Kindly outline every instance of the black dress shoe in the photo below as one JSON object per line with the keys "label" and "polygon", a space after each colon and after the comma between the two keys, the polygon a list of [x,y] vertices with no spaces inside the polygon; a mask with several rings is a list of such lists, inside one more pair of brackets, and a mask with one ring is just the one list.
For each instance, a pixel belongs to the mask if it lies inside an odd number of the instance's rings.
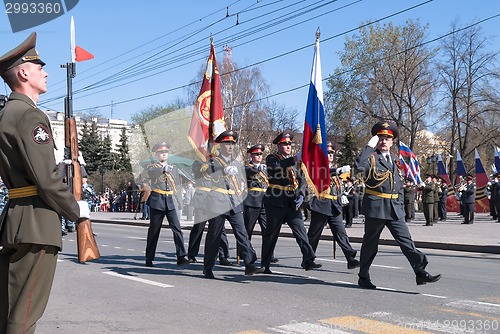
{"label": "black dress shoe", "polygon": [[232,266],[233,263],[226,258],[220,258],[219,260],[219,264],[223,266]]}
{"label": "black dress shoe", "polygon": [[62,232],[62,236],[66,236],[67,234],[67,232],[63,230],[60,232]]}
{"label": "black dress shoe", "polygon": [[307,271],[313,270],[314,269],[318,269],[322,267],[322,265],[320,264],[318,264],[313,261],[307,261],[302,267]]}
{"label": "black dress shoe", "polygon": [[434,276],[425,271],[421,272],[423,273],[418,273],[416,276],[416,284],[419,285],[423,285],[427,283],[432,283],[436,282],[441,278],[441,274],[436,275]]}
{"label": "black dress shoe", "polygon": [[259,268],[252,264],[248,264],[250,265],[246,265],[245,270],[245,275],[252,275],[257,274],[264,273],[265,269],[266,268],[262,267]]}
{"label": "black dress shoe", "polygon": [[264,270],[264,272],[262,273],[267,274],[273,274],[273,273],[270,269],[269,267],[265,267]]}
{"label": "black dress shoe", "polygon": [[197,263],[198,262],[195,257],[189,257],[188,259],[189,263]]}
{"label": "black dress shoe", "polygon": [[180,266],[186,265],[190,263],[192,263],[184,256],[182,256],[177,259],[177,265]]}
{"label": "black dress shoe", "polygon": [[203,273],[204,277],[208,279],[215,279],[215,277],[212,271],[207,269],[208,270],[204,270]]}
{"label": "black dress shoe", "polygon": [[354,269],[360,266],[360,264],[358,260],[354,259],[353,259],[349,261],[348,260],[347,267],[349,269]]}
{"label": "black dress shoe", "polygon": [[146,261],[145,265],[147,266],[145,267],[153,267],[153,262],[151,261]]}
{"label": "black dress shoe", "polygon": [[366,279],[359,278],[358,280],[358,284],[361,288],[368,289],[376,289],[376,286],[372,283],[370,279],[364,278]]}
{"label": "black dress shoe", "polygon": [[273,257],[270,262],[273,263],[278,263],[279,261],[279,259],[274,257]]}

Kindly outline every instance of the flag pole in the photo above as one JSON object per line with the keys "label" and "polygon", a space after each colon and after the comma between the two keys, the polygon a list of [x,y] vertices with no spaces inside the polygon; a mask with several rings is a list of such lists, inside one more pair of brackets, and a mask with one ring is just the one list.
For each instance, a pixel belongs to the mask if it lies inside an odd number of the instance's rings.
{"label": "flag pole", "polygon": [[[317,108],[317,125],[315,134],[312,140],[316,144],[322,144],[321,128],[320,123],[320,106],[318,103]],[[320,28],[318,26],[316,33],[316,39],[315,43],[317,48],[319,49],[319,48]]]}

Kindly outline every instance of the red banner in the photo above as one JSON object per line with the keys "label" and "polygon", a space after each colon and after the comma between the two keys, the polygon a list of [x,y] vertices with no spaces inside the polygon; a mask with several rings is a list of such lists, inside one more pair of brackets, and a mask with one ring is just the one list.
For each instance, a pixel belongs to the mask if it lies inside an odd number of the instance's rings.
{"label": "red banner", "polygon": [[200,159],[206,161],[213,139],[225,130],[224,115],[220,82],[220,76],[216,60],[215,51],[212,43],[210,53],[200,92],[197,99],[192,118],[188,139]]}

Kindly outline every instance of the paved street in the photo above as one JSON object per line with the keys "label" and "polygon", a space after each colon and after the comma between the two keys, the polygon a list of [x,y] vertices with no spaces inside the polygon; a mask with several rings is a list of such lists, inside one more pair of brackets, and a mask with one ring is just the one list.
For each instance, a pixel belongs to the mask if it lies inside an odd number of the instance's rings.
{"label": "paved street", "polygon": [[[162,230],[154,269],[144,267],[144,253],[147,224],[133,219],[133,213],[103,213],[92,215],[95,222],[100,214],[110,218],[119,214],[121,222],[93,223],[102,258],[85,264],[76,263],[76,236],[73,232],[64,237],[64,248],[60,256],[53,289],[46,312],[39,323],[37,333],[241,333],[441,333],[499,333],[500,293],[498,282],[500,275],[500,255],[473,251],[455,251],[427,248],[423,250],[429,258],[428,272],[442,274],[443,278],[435,284],[416,286],[414,276],[408,263],[397,247],[382,245],[371,271],[373,282],[379,287],[376,291],[357,288],[357,270],[347,270],[345,259],[338,248],[336,259],[332,255],[332,243],[328,240],[321,241],[317,252],[318,262],[324,264],[320,270],[306,272],[300,268],[301,254],[293,238],[281,237],[275,255],[281,260],[272,267],[273,275],[244,276],[244,266],[214,267],[215,281],[202,278],[202,263],[180,268],[176,266],[172,234],[168,228]],[[418,230],[426,231],[442,229],[443,232],[472,227],[469,233],[481,227],[493,233],[500,225],[490,222],[484,217],[471,227],[450,221],[427,228],[418,223],[410,225],[413,235]],[[347,232],[353,235],[362,233],[361,221]],[[252,239],[255,249],[260,253],[261,239],[258,235]],[[235,239],[230,233],[231,255],[235,254]],[[458,244],[460,237],[450,237],[449,243]],[[359,251],[360,244],[353,241],[353,247]]]}

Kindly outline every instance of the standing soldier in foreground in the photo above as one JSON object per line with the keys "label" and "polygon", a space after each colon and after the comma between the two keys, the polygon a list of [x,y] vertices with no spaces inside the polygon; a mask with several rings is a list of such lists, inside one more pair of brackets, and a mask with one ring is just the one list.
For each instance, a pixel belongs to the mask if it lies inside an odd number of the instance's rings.
{"label": "standing soldier in foreground", "polygon": [[308,239],[314,251],[316,251],[322,232],[327,222],[335,241],[338,242],[347,260],[347,269],[353,269],[359,267],[359,261],[355,259],[356,252],[349,243],[349,239],[342,219],[342,205],[340,202],[340,198],[344,190],[342,180],[338,175],[342,173],[346,173],[350,171],[350,166],[348,165],[338,168],[334,165],[334,151],[332,142],[327,144],[328,155],[328,159],[330,163],[330,186],[328,194],[321,194],[319,197],[313,196],[308,204],[311,211],[311,221],[308,233]]}
{"label": "standing soldier in foreground", "polygon": [[356,168],[364,174],[366,188],[363,203],[363,213],[365,217],[365,228],[360,257],[360,267],[358,285],[366,289],[375,289],[376,287],[371,281],[369,271],[371,265],[377,253],[379,239],[383,228],[387,226],[414,270],[417,285],[435,282],[439,280],[441,275],[432,276],[424,270],[428,263],[426,256],[416,248],[405,221],[405,214],[403,204],[403,189],[402,176],[395,162],[399,159],[390,153],[390,149],[399,132],[395,125],[386,121],[381,121],[373,126],[371,131],[373,136],[356,161]]}
{"label": "standing soldier in foreground", "polygon": [[292,150],[291,146],[293,138],[292,134],[288,132],[282,132],[273,140],[273,144],[277,145],[277,152],[271,154],[267,156],[266,161],[269,179],[269,187],[266,192],[264,202],[268,224],[265,232],[263,236],[262,255],[261,261],[266,273],[271,274],[270,266],[273,256],[274,251],[282,225],[286,222],[292,231],[301,250],[303,258],[301,265],[306,271],[322,267],[314,262],[315,257],[315,252],[309,243],[302,215],[300,208],[304,199],[305,193],[306,182],[303,176],[299,175],[295,166],[298,158],[291,155]]}
{"label": "standing soldier in foreground", "polygon": [[182,201],[181,196],[179,174],[176,166],[168,164],[168,153],[171,146],[164,141],[153,146],[152,150],[156,155],[158,162],[147,167],[148,174],[152,185],[152,191],[148,199],[147,203],[150,208],[150,224],[148,229],[146,251],[146,267],[153,267],[153,261],[155,257],[156,249],[164,217],[166,216],[173,234],[176,249],[177,265],[181,266],[190,263],[186,257],[187,253],[185,249],[183,235],[180,224],[179,214]]}
{"label": "standing soldier in foreground", "polygon": [[80,218],[89,218],[90,214],[87,203],[83,201],[76,201],[66,185],[61,180],[66,164],[62,163],[56,166],[54,154],[55,145],[48,117],[35,105],[39,100],[39,95],[45,93],[47,73],[43,69],[44,64],[35,49],[36,33],[32,33],[24,42],[0,58],[0,74],[12,92],[6,105],[0,113],[0,175],[9,190],[9,199],[0,220],[0,333],[34,333],[37,320],[42,316],[48,301],[56,267],[57,255],[62,247],[60,215],[76,222]]}

